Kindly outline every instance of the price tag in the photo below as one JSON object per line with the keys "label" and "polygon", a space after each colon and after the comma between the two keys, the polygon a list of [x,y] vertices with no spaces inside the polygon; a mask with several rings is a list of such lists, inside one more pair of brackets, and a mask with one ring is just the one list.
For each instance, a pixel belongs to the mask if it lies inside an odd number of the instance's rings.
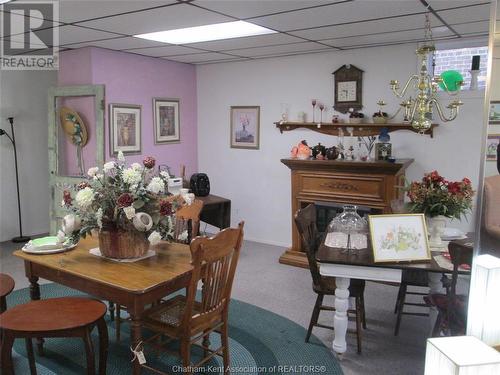
{"label": "price tag", "polygon": [[141,363],[141,365],[146,363],[145,355],[144,355],[143,351],[138,351],[137,353],[136,351],[137,358],[139,362],[140,365]]}

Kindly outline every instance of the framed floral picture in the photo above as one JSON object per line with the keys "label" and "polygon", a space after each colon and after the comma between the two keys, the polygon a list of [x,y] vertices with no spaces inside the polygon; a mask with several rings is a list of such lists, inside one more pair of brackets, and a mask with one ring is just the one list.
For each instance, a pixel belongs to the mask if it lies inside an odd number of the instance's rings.
{"label": "framed floral picture", "polygon": [[231,106],[230,117],[231,115],[230,124],[230,148],[259,149],[260,115],[260,106]]}
{"label": "framed floral picture", "polygon": [[153,98],[154,118],[155,142],[157,144],[180,142],[180,117],[179,113],[180,107],[180,103],[179,99],[175,99]]}
{"label": "framed floral picture", "polygon": [[487,138],[486,159],[486,160],[491,161],[496,161],[497,159],[497,148],[500,142],[500,134],[488,134]]}
{"label": "framed floral picture", "polygon": [[141,153],[141,105],[123,104],[119,104],[113,103],[109,105],[109,118],[110,150],[111,156],[116,155],[120,150],[124,153]]}
{"label": "framed floral picture", "polygon": [[500,101],[490,101],[489,118],[489,124],[500,124]]}
{"label": "framed floral picture", "polygon": [[421,261],[430,260],[431,256],[428,242],[425,218],[424,214],[392,214],[390,215],[369,215],[369,222],[374,262],[398,262]]}

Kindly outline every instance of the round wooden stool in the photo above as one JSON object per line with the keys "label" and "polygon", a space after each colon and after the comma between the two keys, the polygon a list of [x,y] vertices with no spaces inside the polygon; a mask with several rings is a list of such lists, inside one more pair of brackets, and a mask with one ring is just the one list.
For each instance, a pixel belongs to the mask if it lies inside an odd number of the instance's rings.
{"label": "round wooden stool", "polygon": [[99,336],[99,374],[104,375],[106,371],[106,365],[108,346],[108,335],[104,317],[107,309],[105,304],[99,301],[86,298],[74,297],[66,297],[35,301],[21,305],[14,306],[0,316],[0,327],[3,331],[4,338],[1,350],[1,364],[2,374],[7,375],[14,374],[11,355],[13,343],[16,338],[25,338],[31,374],[36,374],[35,364],[32,346],[32,338],[62,337],[82,337],[85,347],[87,362],[87,375],[95,375],[94,351],[91,336],[92,329],[97,325]]}
{"label": "round wooden stool", "polygon": [[14,280],[9,276],[5,274],[1,273],[0,274],[0,313],[3,313],[6,309],[6,296],[10,294],[14,288],[15,284]]}

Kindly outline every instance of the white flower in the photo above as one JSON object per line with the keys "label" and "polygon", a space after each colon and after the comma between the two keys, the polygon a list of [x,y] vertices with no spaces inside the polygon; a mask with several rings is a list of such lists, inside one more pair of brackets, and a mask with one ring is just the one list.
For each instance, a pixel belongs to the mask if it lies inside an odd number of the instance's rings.
{"label": "white flower", "polygon": [[85,187],[85,188],[79,191],[76,195],[75,199],[78,206],[82,209],[87,209],[93,203],[94,199],[94,191],[93,189],[89,187]]}
{"label": "white flower", "polygon": [[119,151],[117,157],[117,158],[120,162],[124,162],[125,160],[125,159],[124,155],[122,151]]}
{"label": "white flower", "polygon": [[154,231],[149,235],[148,239],[151,245],[153,246],[157,244],[161,241],[161,236],[159,232],[155,231]]}
{"label": "white flower", "polygon": [[165,185],[163,181],[160,177],[153,177],[147,187],[147,190],[155,194],[159,194],[164,192],[165,190]]}
{"label": "white flower", "polygon": [[163,171],[159,173],[161,174],[160,175],[166,179],[169,179],[170,177],[171,176],[167,173],[169,172]]}
{"label": "white flower", "polygon": [[187,230],[185,230],[180,234],[178,236],[178,240],[183,242],[187,240],[188,238],[188,234]]}
{"label": "white flower", "polygon": [[128,168],[123,171],[122,177],[124,182],[130,185],[137,185],[142,179],[141,172],[136,170],[132,168]]}
{"label": "white flower", "polygon": [[94,177],[96,175],[99,170],[99,168],[97,167],[91,167],[93,168],[89,168],[87,173],[89,177]]}
{"label": "white flower", "polygon": [[94,181],[97,181],[103,178],[104,177],[103,174],[96,174],[93,178]]}
{"label": "white flower", "polygon": [[110,171],[115,168],[115,163],[114,161],[110,161],[110,162],[105,163],[103,167],[104,172],[106,172],[106,173]]}
{"label": "white flower", "polygon": [[102,208],[99,208],[96,213],[96,218],[97,224],[100,229],[102,229],[102,222],[103,212]]}
{"label": "white flower", "polygon": [[131,168],[135,170],[139,170],[138,171],[143,169],[143,166],[141,164],[137,163],[133,163],[132,165],[131,163]]}
{"label": "white flower", "polygon": [[81,220],[79,217],[72,214],[67,214],[69,215],[64,216],[62,223],[62,230],[66,235],[70,235],[75,231],[80,229],[81,227]]}
{"label": "white flower", "polygon": [[132,206],[127,206],[129,207],[124,207],[123,210],[127,218],[127,219],[132,220],[135,216],[135,208]]}

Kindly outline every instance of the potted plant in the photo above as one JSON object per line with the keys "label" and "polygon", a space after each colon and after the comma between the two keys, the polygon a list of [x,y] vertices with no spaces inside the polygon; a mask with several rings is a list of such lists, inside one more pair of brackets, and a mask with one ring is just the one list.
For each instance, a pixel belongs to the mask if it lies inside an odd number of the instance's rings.
{"label": "potted plant", "polygon": [[464,178],[460,181],[449,181],[438,174],[437,170],[424,175],[421,182],[412,182],[406,189],[407,195],[410,200],[407,206],[409,212],[418,213],[424,213],[428,219],[428,227],[430,235],[430,245],[433,247],[440,247],[444,246],[441,239],[446,223],[446,218],[459,219],[472,209],[472,200],[474,193],[469,178]]}
{"label": "potted plant", "polygon": [[352,108],[350,108],[349,111],[350,112],[349,117],[349,123],[354,124],[359,124],[361,123],[363,118],[365,117],[363,113],[357,111]]}
{"label": "potted plant", "polygon": [[62,204],[73,213],[64,217],[61,235],[69,236],[74,244],[82,237],[84,238],[94,230],[98,230],[99,246],[102,255],[113,258],[134,258],[142,256],[148,251],[150,245],[156,245],[161,239],[168,240],[173,239],[174,220],[173,216],[178,207],[182,204],[182,200],[167,196],[167,183],[169,176],[167,172],[154,173],[155,159],[151,157],[147,157],[143,160],[143,164],[135,163],[126,167],[123,155],[120,151],[117,160],[105,163],[102,170],[97,167],[89,168],[87,179],[74,186],[74,198],[70,190],[64,190]]}

